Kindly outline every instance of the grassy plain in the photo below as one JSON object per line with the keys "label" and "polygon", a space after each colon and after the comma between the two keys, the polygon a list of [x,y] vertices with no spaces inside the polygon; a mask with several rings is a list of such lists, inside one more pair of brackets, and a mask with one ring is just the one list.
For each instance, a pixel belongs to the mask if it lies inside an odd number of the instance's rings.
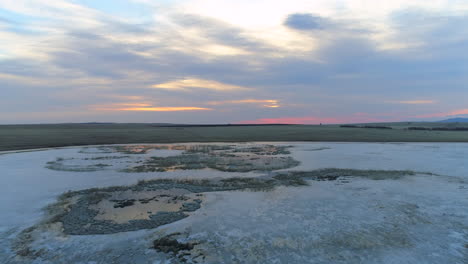
{"label": "grassy plain", "polygon": [[389,123],[365,124],[370,125],[389,126],[394,129],[350,128],[343,128],[338,125],[288,125],[254,126],[170,126],[163,127],[153,124],[58,124],[36,125],[0,125],[0,151],[69,146],[106,144],[155,143],[210,142],[237,142],[260,141],[319,141],[342,142],[468,142],[468,131],[430,131],[408,130],[407,127],[468,127],[468,123],[431,123],[403,122],[401,123]]}

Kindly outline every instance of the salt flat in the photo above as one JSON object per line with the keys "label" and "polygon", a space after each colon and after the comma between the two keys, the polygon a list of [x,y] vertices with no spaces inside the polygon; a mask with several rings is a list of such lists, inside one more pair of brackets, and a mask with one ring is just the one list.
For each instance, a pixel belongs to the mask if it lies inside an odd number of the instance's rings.
{"label": "salt flat", "polygon": [[[468,263],[468,169],[467,164],[468,144],[458,143],[288,143],[203,144],[143,145],[131,145],[128,149],[102,146],[66,148],[0,155],[0,209],[0,258],[6,263],[131,263],[176,263],[184,261],[206,263]],[[134,185],[140,180],[168,179],[173,180],[195,180],[208,179],[217,183],[223,180],[259,178],[269,183],[278,174],[290,171],[309,172],[326,168],[343,169],[328,171],[327,179],[308,177],[300,178],[308,184],[294,184],[277,181],[263,191],[236,186],[215,185],[217,189],[193,191],[190,197],[184,199],[185,192],[179,193],[174,205],[180,206],[183,217],[176,221],[155,228],[121,232],[111,230],[106,234],[90,234],[72,235],[65,232],[59,221],[40,225],[50,212],[41,209],[56,202],[59,195],[70,190],[77,191],[92,188]],[[153,242],[167,236],[190,249],[164,251]],[[194,201],[196,193],[200,195],[200,209],[182,211],[182,203]],[[191,154],[182,161],[206,164],[196,169],[184,167],[172,158]],[[125,197],[129,201],[129,190],[107,190],[114,197]],[[144,189],[140,191],[134,203],[148,211],[148,206],[141,206]],[[34,231],[24,233],[24,229],[39,225]],[[371,173],[386,175],[382,178],[369,177]],[[213,146],[194,150],[188,146]],[[387,174],[378,171],[404,171]],[[18,243],[28,244],[23,249]],[[279,148],[264,147],[273,145]]]}

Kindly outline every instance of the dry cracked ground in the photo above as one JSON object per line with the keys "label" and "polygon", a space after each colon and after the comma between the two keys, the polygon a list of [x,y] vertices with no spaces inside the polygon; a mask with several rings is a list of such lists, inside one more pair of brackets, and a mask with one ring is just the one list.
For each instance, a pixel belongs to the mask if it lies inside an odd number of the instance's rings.
{"label": "dry cracked ground", "polygon": [[0,208],[6,213],[0,218],[0,263],[459,263],[468,264],[468,170],[465,160],[468,144],[277,143],[273,144],[262,143],[220,144],[124,145],[53,149],[38,152],[8,153],[0,156],[0,166],[3,170]]}

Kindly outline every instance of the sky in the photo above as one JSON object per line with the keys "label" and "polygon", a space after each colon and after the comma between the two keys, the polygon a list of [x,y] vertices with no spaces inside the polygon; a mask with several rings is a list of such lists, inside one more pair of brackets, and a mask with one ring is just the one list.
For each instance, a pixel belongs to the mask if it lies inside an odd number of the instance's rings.
{"label": "sky", "polygon": [[311,124],[442,120],[451,117],[468,117],[468,0],[458,0],[244,0],[0,0],[0,124],[86,122],[217,123],[288,123]]}

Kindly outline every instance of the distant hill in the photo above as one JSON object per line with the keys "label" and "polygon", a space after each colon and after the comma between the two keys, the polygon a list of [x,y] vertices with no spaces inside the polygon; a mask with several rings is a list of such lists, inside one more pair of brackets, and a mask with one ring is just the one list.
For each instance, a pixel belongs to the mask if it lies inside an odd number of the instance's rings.
{"label": "distant hill", "polygon": [[448,119],[440,121],[439,122],[443,123],[447,123],[462,122],[468,122],[468,118],[450,118],[452,119]]}

